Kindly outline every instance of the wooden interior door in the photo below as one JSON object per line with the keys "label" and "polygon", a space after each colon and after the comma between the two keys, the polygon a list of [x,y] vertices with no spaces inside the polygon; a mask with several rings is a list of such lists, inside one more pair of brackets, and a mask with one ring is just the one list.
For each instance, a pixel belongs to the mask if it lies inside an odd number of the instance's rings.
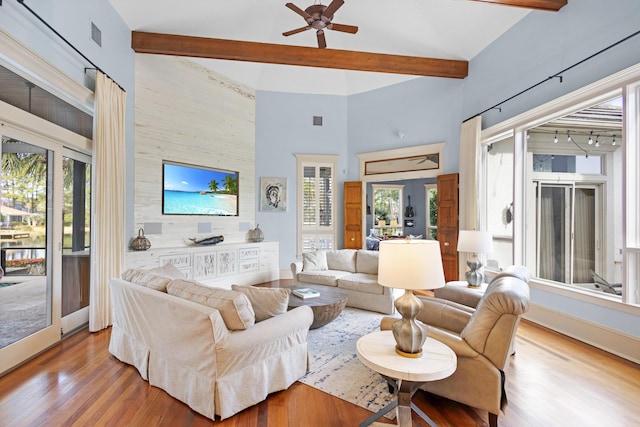
{"label": "wooden interior door", "polygon": [[344,182],[344,242],[343,249],[361,249],[362,247],[362,182],[358,181],[354,182]]}
{"label": "wooden interior door", "polygon": [[452,174],[441,175],[437,177],[437,197],[438,205],[437,234],[437,239],[440,243],[441,252],[445,277],[446,282],[457,281],[459,276],[457,242],[459,227],[458,187],[459,175],[456,173]]}

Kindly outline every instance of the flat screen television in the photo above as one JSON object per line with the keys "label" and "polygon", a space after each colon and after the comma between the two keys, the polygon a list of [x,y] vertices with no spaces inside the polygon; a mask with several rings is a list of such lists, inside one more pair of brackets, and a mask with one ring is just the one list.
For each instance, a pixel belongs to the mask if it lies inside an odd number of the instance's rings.
{"label": "flat screen television", "polygon": [[163,161],[163,186],[162,213],[166,215],[205,215],[228,216],[238,216],[238,194],[239,172],[200,166],[190,165],[166,161]]}

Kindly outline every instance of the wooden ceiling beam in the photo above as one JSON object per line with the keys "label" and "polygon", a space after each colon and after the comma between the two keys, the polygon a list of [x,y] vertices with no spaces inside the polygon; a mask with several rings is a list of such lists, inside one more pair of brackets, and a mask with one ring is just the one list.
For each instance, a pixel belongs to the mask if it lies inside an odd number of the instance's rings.
{"label": "wooden ceiling beam", "polygon": [[567,0],[470,0],[473,1],[482,2],[495,4],[509,6],[540,10],[557,12],[558,11],[567,4]]}
{"label": "wooden ceiling beam", "polygon": [[265,63],[362,71],[462,79],[468,75],[468,62],[464,61],[373,53],[283,45],[166,34],[132,31],[132,47],[136,53],[141,53],[232,60]]}

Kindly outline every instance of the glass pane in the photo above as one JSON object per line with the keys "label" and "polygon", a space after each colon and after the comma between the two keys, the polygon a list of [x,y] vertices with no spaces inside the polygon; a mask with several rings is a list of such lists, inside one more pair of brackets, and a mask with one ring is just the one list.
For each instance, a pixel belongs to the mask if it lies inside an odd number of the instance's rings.
{"label": "glass pane", "polygon": [[487,219],[487,231],[492,232],[494,250],[492,254],[487,254],[487,266],[496,269],[500,269],[513,264],[513,210],[514,140],[512,136],[493,143],[487,147],[487,170],[486,189],[487,201],[486,205]]}
{"label": "glass pane", "polygon": [[319,167],[319,174],[320,178],[319,183],[319,201],[318,201],[320,212],[319,211],[320,221],[320,226],[325,226],[329,227],[332,226],[332,193],[333,189],[332,176],[332,171],[331,167]]}
{"label": "glass pane", "polygon": [[575,156],[544,154],[533,154],[533,170],[536,172],[573,173],[590,174],[602,174],[602,160],[601,156],[593,155],[587,156],[583,155]]}
{"label": "glass pane", "polygon": [[47,252],[48,237],[47,214],[51,192],[49,188],[51,169],[49,165],[52,158],[49,151],[27,143],[3,136],[2,141],[2,173],[0,182],[2,193],[0,244],[1,265],[4,275],[0,281],[0,348],[22,339],[46,327],[51,325],[51,308],[49,271],[51,262]]}
{"label": "glass pane", "polygon": [[92,116],[78,109],[52,94],[4,67],[0,66],[0,100],[81,135],[91,139],[93,130],[93,120]]}
{"label": "glass pane", "polygon": [[596,236],[595,209],[595,190],[591,188],[576,188],[575,193],[574,257],[573,262],[573,283],[593,283],[592,273],[595,269],[596,246],[595,248]]}
{"label": "glass pane", "polygon": [[568,282],[568,271],[566,267],[566,261],[568,253],[570,224],[568,224],[570,204],[568,198],[570,194],[567,187],[543,186],[540,190],[540,200],[539,217],[537,222],[540,229],[538,252],[539,260],[539,277],[560,282]]}
{"label": "glass pane", "polygon": [[432,188],[427,191],[428,214],[427,219],[427,239],[433,240],[437,240],[437,223],[438,217],[437,192],[437,188]]}
{"label": "glass pane", "polygon": [[89,305],[90,255],[90,235],[91,165],[71,158],[63,157],[64,194],[63,223],[62,285],[62,317]]}

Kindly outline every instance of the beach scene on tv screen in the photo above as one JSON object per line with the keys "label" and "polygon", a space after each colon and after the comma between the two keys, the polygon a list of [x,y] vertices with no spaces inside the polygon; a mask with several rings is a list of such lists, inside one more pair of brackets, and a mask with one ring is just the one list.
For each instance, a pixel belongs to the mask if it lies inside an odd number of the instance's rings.
{"label": "beach scene on tv screen", "polygon": [[164,163],[163,214],[217,215],[233,216],[237,215],[238,191],[238,174],[235,172],[216,170],[199,167]]}

